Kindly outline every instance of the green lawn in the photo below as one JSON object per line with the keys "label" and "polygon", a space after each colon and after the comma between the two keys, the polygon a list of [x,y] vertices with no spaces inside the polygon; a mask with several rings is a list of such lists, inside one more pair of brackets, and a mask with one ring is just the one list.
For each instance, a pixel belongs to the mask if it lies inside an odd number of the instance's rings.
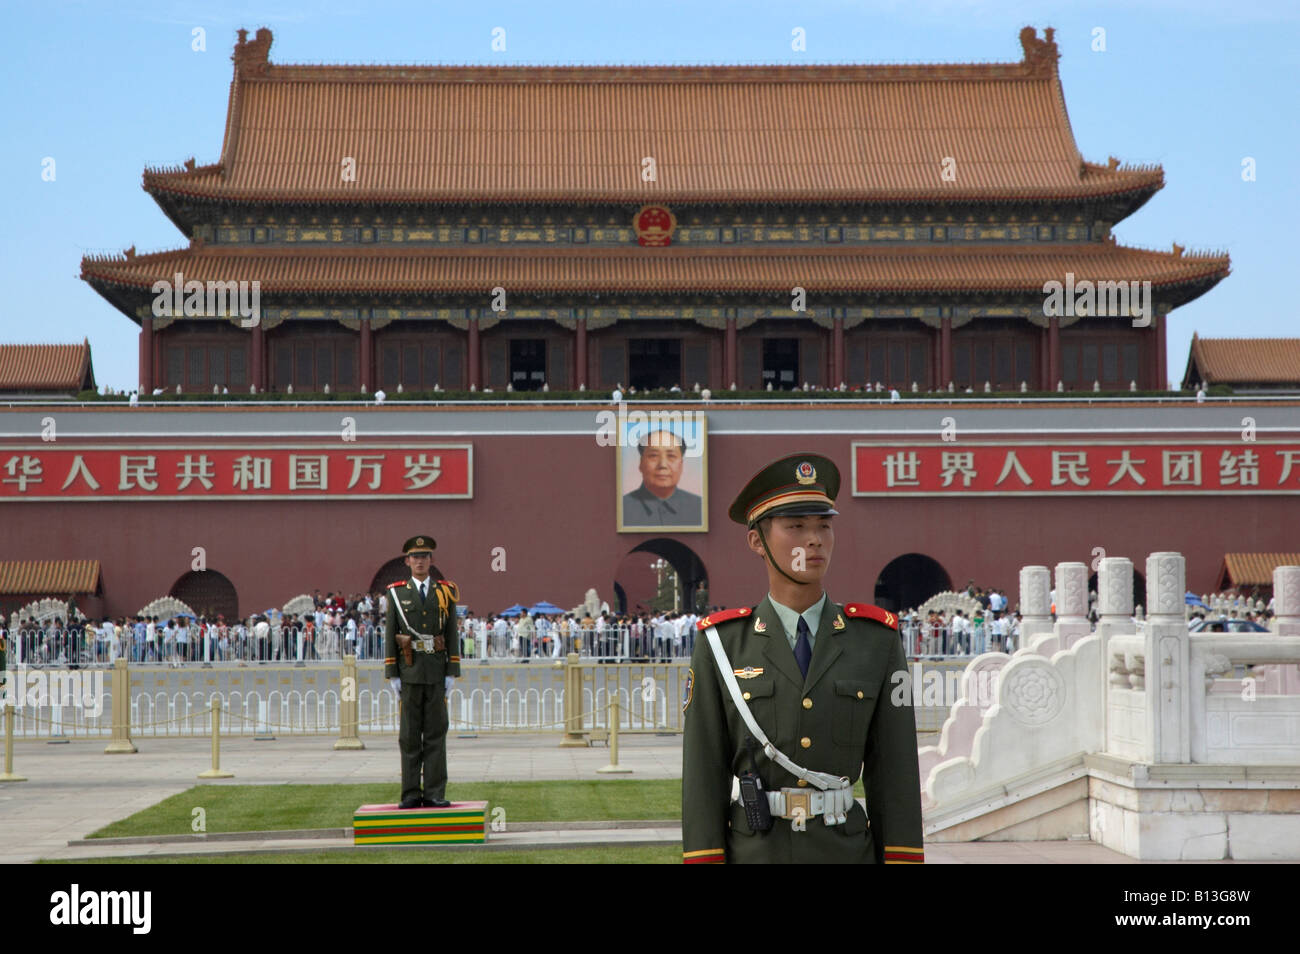
{"label": "green lawn", "polygon": [[292,854],[258,854],[202,855],[166,858],[135,857],[84,859],[41,862],[48,864],[145,864],[150,865],[173,864],[372,864],[387,863],[410,864],[681,864],[681,844],[663,845],[598,846],[571,848],[537,848],[526,851],[451,851],[435,849],[415,850],[366,849]]}
{"label": "green lawn", "polygon": [[[398,786],[392,783],[368,784],[302,785],[198,785],[97,831],[91,838],[191,834],[195,808],[203,808],[208,833],[351,827],[354,809],[363,804],[395,802]],[[461,783],[451,785],[447,796],[456,801],[488,801],[490,820],[495,807],[505,808],[504,822],[626,820],[675,820],[680,818],[681,782],[675,779],[654,780],[594,780]]]}

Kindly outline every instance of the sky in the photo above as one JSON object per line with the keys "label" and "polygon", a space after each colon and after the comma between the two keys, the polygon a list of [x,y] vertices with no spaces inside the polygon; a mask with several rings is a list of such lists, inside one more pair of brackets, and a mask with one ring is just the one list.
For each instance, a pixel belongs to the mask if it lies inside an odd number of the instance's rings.
{"label": "sky", "polygon": [[[1300,3],[1142,0],[1120,3],[943,0],[767,2],[763,0],[672,2],[413,2],[101,3],[55,1],[11,7],[0,170],[7,189],[3,264],[10,305],[0,313],[0,341],[7,343],[91,343],[96,381],[116,390],[131,390],[138,382],[138,328],[78,278],[82,255],[117,253],[132,245],[141,253],[184,246],[188,242],[139,185],[144,167],[219,159],[237,28],[273,30],[272,63],[375,64],[741,64],[1017,62],[1022,56],[1017,34],[1024,25],[1055,27],[1068,114],[1083,158],[1163,165],[1166,187],[1114,230],[1120,244],[1147,248],[1228,251],[1233,273],[1206,295],[1172,313],[1168,341],[1168,377],[1176,386],[1182,377],[1193,330],[1204,337],[1296,337],[1288,281],[1296,272],[1296,244],[1285,236],[1300,219],[1300,82]],[[807,52],[791,50],[791,33],[805,30]],[[494,29],[505,29],[505,51],[491,48]],[[1254,159],[1255,179],[1243,179],[1243,160]],[[194,50],[197,29],[206,49]]]}

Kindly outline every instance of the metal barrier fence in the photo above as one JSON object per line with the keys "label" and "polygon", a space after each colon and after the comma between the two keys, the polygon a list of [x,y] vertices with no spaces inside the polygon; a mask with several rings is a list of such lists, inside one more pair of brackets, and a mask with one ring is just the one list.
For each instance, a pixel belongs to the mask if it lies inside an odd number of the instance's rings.
{"label": "metal barrier fence", "polygon": [[[301,626],[272,626],[264,638],[243,625],[201,633],[198,626],[168,635],[160,628],[152,639],[126,626],[120,638],[110,638],[103,629],[88,628],[83,631],[22,629],[10,633],[11,664],[30,667],[77,667],[110,666],[121,657],[135,666],[184,666],[229,663],[253,664],[339,662],[347,655],[355,655],[359,661],[384,659],[382,627],[366,623],[354,630],[327,625],[318,629]],[[462,658],[481,660],[560,660],[573,652],[586,659],[612,662],[689,660],[697,633],[692,629],[682,634],[643,634],[622,625],[602,631],[587,629],[530,638],[488,632],[485,639],[462,633]]]}
{"label": "metal barrier fence", "polygon": [[[97,667],[76,670],[10,669],[4,699],[15,708],[15,736],[28,739],[106,739],[114,736],[115,719],[134,739],[204,736],[211,731],[212,699],[221,701],[223,735],[242,737],[338,733],[354,728],[359,735],[393,733],[399,729],[399,706],[379,663],[284,665],[245,667],[227,663],[208,669],[173,670],[131,665],[122,660],[122,671]],[[577,683],[570,683],[568,660],[525,663],[467,662],[448,699],[452,733],[606,732],[610,699],[618,704],[620,731],[632,733],[679,733],[683,728],[681,707],[687,663],[611,662],[579,658],[576,665]],[[954,698],[933,699],[917,697],[916,722],[921,733],[939,729]],[[925,673],[964,669],[969,657],[912,657],[908,667],[920,665]],[[128,701],[124,714],[115,705],[116,692],[122,690]],[[574,686],[578,701],[574,712],[566,707]]]}
{"label": "metal barrier fence", "polygon": [[1010,633],[1005,641],[995,634],[990,624],[979,630],[970,630],[955,632],[948,626],[931,626],[923,622],[906,620],[901,623],[899,631],[906,655],[918,657],[973,657],[989,651],[1014,651],[1015,635]]}

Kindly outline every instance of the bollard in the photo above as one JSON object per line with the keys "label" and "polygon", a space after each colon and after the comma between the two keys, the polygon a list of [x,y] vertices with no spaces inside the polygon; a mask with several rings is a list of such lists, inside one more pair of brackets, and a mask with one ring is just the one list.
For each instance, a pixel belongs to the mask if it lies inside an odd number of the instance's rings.
{"label": "bollard", "polygon": [[212,715],[212,768],[197,775],[201,778],[228,778],[233,777],[233,773],[222,771],[219,765],[219,732],[221,705],[220,698],[214,694],[211,701]]}
{"label": "bollard", "polygon": [[569,653],[565,662],[565,676],[564,680],[565,690],[564,710],[565,716],[565,734],[559,747],[587,747],[589,743],[585,736],[582,723],[582,674],[577,653]]}
{"label": "bollard", "polygon": [[359,737],[359,712],[356,656],[351,654],[343,657],[343,664],[340,675],[340,736],[333,746],[334,750],[361,750],[366,748]]}
{"label": "bollard", "polygon": [[105,754],[135,754],[139,750],[134,746],[130,733],[130,675],[127,659],[118,657],[113,663],[111,696],[112,700],[112,738],[105,750]]}
{"label": "bollard", "polygon": [[609,741],[610,763],[596,771],[602,774],[630,774],[632,769],[620,767],[618,763],[618,734],[619,728],[618,705],[616,698],[611,694],[608,710],[607,721],[607,726],[609,733]]}
{"label": "bollard", "polygon": [[14,705],[1,703],[4,709],[5,756],[3,773],[0,773],[0,782],[14,782],[27,781],[26,777],[13,773],[13,757],[14,739],[13,735]]}

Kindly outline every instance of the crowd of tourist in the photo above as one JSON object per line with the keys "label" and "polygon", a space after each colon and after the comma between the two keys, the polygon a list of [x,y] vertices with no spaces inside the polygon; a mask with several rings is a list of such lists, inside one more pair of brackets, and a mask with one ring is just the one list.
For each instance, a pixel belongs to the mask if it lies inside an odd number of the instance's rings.
{"label": "crowd of tourist", "polygon": [[[187,663],[235,662],[243,665],[338,659],[350,653],[361,660],[382,659],[386,594],[329,594],[313,593],[314,610],[290,615],[274,610],[228,621],[222,614],[165,618],[154,616],[37,621],[23,618],[11,633],[0,619],[0,638],[7,644],[9,665],[67,665],[110,664],[117,659],[177,667]],[[668,661],[690,657],[695,645],[697,614],[689,612],[616,613],[604,608],[555,614],[479,615],[471,611],[461,617],[462,659],[492,660],[559,659],[571,653],[612,661]],[[899,612],[899,635],[909,656],[973,656],[990,651],[1013,652],[1020,644],[1022,617],[1000,589],[978,587],[971,583],[965,592],[976,608],[946,611],[909,609]],[[1272,603],[1223,593],[1210,599],[1209,609],[1193,608],[1188,625],[1205,616],[1249,620],[1267,627],[1272,619]],[[1089,616],[1096,621],[1096,594],[1092,593]]]}

